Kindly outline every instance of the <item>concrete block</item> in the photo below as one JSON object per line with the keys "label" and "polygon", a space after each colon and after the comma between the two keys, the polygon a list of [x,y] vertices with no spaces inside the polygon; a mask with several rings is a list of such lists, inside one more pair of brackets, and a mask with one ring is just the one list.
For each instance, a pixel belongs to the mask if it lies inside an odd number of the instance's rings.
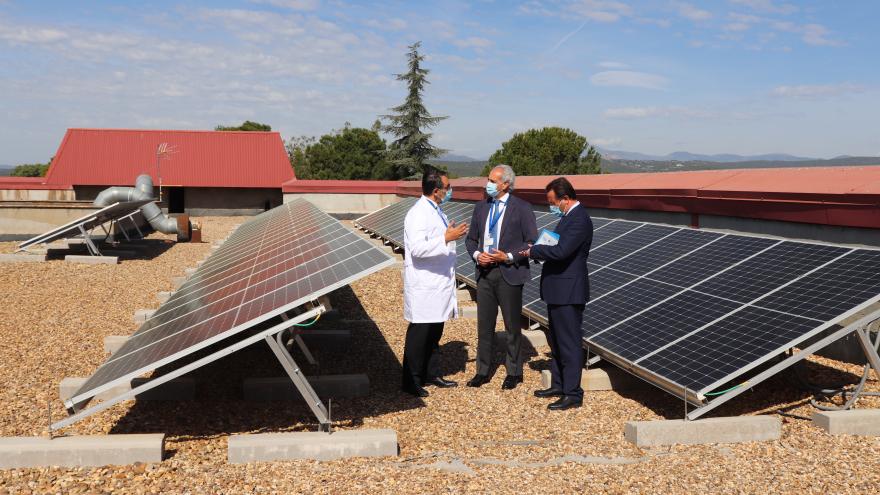
{"label": "concrete block", "polygon": [[813,424],[821,428],[832,435],[845,434],[865,436],[880,436],[880,409],[853,409],[842,411],[823,411],[814,413],[812,420]]}
{"label": "concrete block", "polygon": [[76,245],[84,245],[85,243],[85,239],[83,238],[67,238],[69,239],[64,240],[68,247]]}
{"label": "concrete block", "polygon": [[457,289],[457,300],[460,302],[472,301],[476,301],[475,294],[474,292],[467,288],[463,289]]}
{"label": "concrete block", "polygon": [[626,440],[640,447],[685,444],[736,443],[779,439],[781,435],[781,420],[776,416],[740,416],[700,419],[692,421],[680,420],[637,421],[626,422],[624,433]]}
{"label": "concrete block", "polygon": [[118,264],[118,257],[114,256],[101,256],[79,255],[66,255],[64,258],[65,262],[69,262],[87,264]]}
{"label": "concrete block", "polygon": [[330,311],[334,309],[328,296],[325,295],[318,298],[318,302],[322,305],[323,305],[326,311]]}
{"label": "concrete block", "polygon": [[119,250],[113,249],[115,250],[101,249],[102,253],[107,256],[126,257],[134,257],[139,254],[137,251],[127,250]]}
{"label": "concrete block", "polygon": [[165,434],[131,434],[59,437],[52,439],[45,437],[10,437],[0,438],[0,468],[5,469],[58,466],[65,467],[86,467],[110,465],[124,465],[138,463],[161,462],[164,455],[164,444]]}
{"label": "concrete block", "polygon": [[[477,305],[461,305],[459,308],[460,313],[459,316],[461,318],[468,318],[477,319]],[[500,310],[497,316],[496,321],[503,322],[503,319]]]}
{"label": "concrete block", "polygon": [[[523,330],[522,335],[523,339],[534,348],[544,347],[548,346],[546,336],[542,330]],[[500,331],[495,334],[496,339],[502,344],[506,342],[509,336],[509,333],[505,331]]]}
{"label": "concrete block", "polygon": [[190,276],[194,274],[195,273],[197,269],[195,268],[188,268],[186,269],[185,270],[185,274],[186,276]]}
{"label": "concrete block", "polygon": [[373,457],[396,456],[398,452],[397,436],[395,430],[385,429],[375,430],[344,430],[331,433],[319,432],[305,432],[232,435],[228,441],[228,462],[234,464],[262,461],[272,461],[298,459],[329,460],[356,457]]}
{"label": "concrete block", "polygon": [[5,254],[0,254],[0,263],[32,262],[44,262],[47,258],[47,254],[7,254],[3,253]]}
{"label": "concrete block", "polygon": [[154,309],[140,309],[135,312],[133,318],[136,323],[143,323],[151,317],[157,311]]}
{"label": "concrete block", "polygon": [[[152,401],[160,401],[171,400],[178,401],[194,399],[196,383],[194,379],[189,377],[179,377],[140,394],[135,397],[139,400]],[[71,398],[82,385],[86,382],[87,378],[79,377],[67,377],[62,380],[59,386],[59,395],[62,401]],[[135,378],[129,383],[116,386],[95,396],[99,400],[105,400],[115,397],[147,382],[148,378]]]}
{"label": "concrete block", "polygon": [[166,302],[170,299],[172,292],[166,291],[162,291],[157,293],[156,298],[159,303],[162,304]]}
{"label": "concrete block", "polygon": [[347,329],[330,329],[308,330],[305,329],[301,331],[301,336],[307,345],[315,344],[323,349],[336,348],[346,348],[350,346],[351,338],[351,330]]}
{"label": "concrete block", "polygon": [[180,276],[178,277],[172,277],[171,281],[172,285],[175,289],[179,289],[186,281],[186,277]]}
{"label": "concrete block", "polygon": [[114,354],[118,351],[121,346],[127,341],[129,337],[125,336],[112,335],[110,336],[106,336],[103,341],[104,349],[105,353]]}
{"label": "concrete block", "polygon": [[[647,388],[650,386],[645,382],[620,369],[611,367],[607,368],[598,368],[584,369],[581,378],[581,386],[584,391],[615,391],[638,390]],[[551,384],[551,375],[549,370],[542,370],[541,375],[541,383],[544,388],[549,388]]]}
{"label": "concrete block", "polygon": [[196,264],[197,267],[201,267],[205,262],[205,260],[199,260],[201,261],[197,261]]}
{"label": "concrete block", "polygon": [[68,244],[66,241],[62,240],[60,241],[56,241],[45,245],[46,250],[64,250],[68,249]]}
{"label": "concrete block", "polygon": [[[345,374],[341,375],[329,375],[306,377],[319,397],[350,398],[365,396],[369,394],[370,386],[369,378],[364,374]],[[243,395],[245,400],[252,401],[276,401],[301,400],[301,396],[288,376],[282,377],[254,378],[245,379],[243,383]]]}

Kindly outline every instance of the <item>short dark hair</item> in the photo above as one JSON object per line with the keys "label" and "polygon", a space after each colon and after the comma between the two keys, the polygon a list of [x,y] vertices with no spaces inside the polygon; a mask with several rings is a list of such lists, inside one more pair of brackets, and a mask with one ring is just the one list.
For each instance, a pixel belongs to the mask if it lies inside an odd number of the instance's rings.
{"label": "short dark hair", "polygon": [[576,200],[577,198],[575,190],[571,183],[565,177],[558,177],[550,182],[545,189],[546,192],[553,191],[558,200],[564,196],[567,196],[569,199]]}
{"label": "short dark hair", "polygon": [[422,191],[425,196],[433,193],[434,189],[442,189],[443,187],[442,177],[447,176],[447,172],[433,167],[427,166],[424,171],[422,178]]}

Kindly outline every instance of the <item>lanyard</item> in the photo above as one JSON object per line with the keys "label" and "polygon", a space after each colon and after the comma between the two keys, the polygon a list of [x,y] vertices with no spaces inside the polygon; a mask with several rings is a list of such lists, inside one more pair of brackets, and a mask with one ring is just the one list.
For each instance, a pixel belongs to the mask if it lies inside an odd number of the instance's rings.
{"label": "lanyard", "polygon": [[[503,202],[498,201],[494,201],[490,212],[489,225],[489,232],[492,232],[500,219],[500,218],[504,211],[504,207],[498,208],[497,213],[493,213],[496,211],[496,205]],[[506,207],[506,201],[504,204]]]}
{"label": "lanyard", "polygon": [[441,211],[439,207],[440,206],[435,205],[433,202],[429,201],[429,204],[436,210],[442,221],[445,227],[448,228],[448,224],[446,219],[444,215]]}

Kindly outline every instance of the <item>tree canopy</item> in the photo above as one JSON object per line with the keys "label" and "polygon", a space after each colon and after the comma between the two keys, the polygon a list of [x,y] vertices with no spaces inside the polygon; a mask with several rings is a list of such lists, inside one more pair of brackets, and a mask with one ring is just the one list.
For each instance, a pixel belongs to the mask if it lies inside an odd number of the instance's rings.
{"label": "tree canopy", "polygon": [[333,179],[350,180],[391,180],[398,179],[395,168],[386,158],[386,143],[375,130],[351,127],[347,122],[344,128],[322,136],[317,140],[304,137],[291,139],[287,145],[292,165],[298,178],[329,180]]}
{"label": "tree canopy", "polygon": [[545,127],[541,129],[531,129],[523,133],[517,133],[509,140],[503,143],[501,148],[491,155],[489,162],[483,170],[483,175],[488,174],[494,166],[503,163],[511,166],[517,175],[568,175],[601,173],[601,155],[588,143],[586,138],[567,128],[553,127]]}
{"label": "tree canopy", "polygon": [[441,156],[445,151],[430,144],[431,133],[426,132],[448,116],[432,116],[425,107],[422,100],[425,87],[428,83],[427,76],[430,71],[422,67],[423,55],[419,54],[421,41],[409,46],[408,58],[408,72],[396,75],[397,80],[405,82],[408,90],[407,96],[402,104],[390,109],[392,113],[381,117],[389,123],[380,129],[396,138],[389,147],[388,158],[396,169],[395,175],[401,177],[410,177],[421,173],[427,160]]}
{"label": "tree canopy", "polygon": [[46,175],[54,156],[46,163],[22,164],[13,168],[9,175],[17,177],[42,177]]}
{"label": "tree canopy", "polygon": [[247,120],[239,126],[227,126],[219,125],[215,127],[215,131],[261,131],[265,132],[273,130],[270,125],[260,123]]}

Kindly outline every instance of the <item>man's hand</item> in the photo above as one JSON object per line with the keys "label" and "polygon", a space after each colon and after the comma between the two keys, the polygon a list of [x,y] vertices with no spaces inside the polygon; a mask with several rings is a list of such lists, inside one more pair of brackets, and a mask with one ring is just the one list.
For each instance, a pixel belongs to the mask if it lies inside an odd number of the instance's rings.
{"label": "man's hand", "polygon": [[519,252],[520,255],[528,258],[529,256],[530,258],[530,249],[532,246],[532,244],[528,244],[529,247],[526,249]]}
{"label": "man's hand", "polygon": [[508,261],[507,253],[501,251],[497,249],[493,249],[492,254],[488,255],[494,262],[499,263],[504,263]]}
{"label": "man's hand", "polygon": [[483,267],[490,265],[493,261],[492,257],[489,253],[481,252],[478,257],[477,261],[480,266],[485,266]]}
{"label": "man's hand", "polygon": [[448,227],[445,233],[445,242],[448,243],[459,239],[466,235],[469,224],[463,223],[457,226],[453,220]]}

